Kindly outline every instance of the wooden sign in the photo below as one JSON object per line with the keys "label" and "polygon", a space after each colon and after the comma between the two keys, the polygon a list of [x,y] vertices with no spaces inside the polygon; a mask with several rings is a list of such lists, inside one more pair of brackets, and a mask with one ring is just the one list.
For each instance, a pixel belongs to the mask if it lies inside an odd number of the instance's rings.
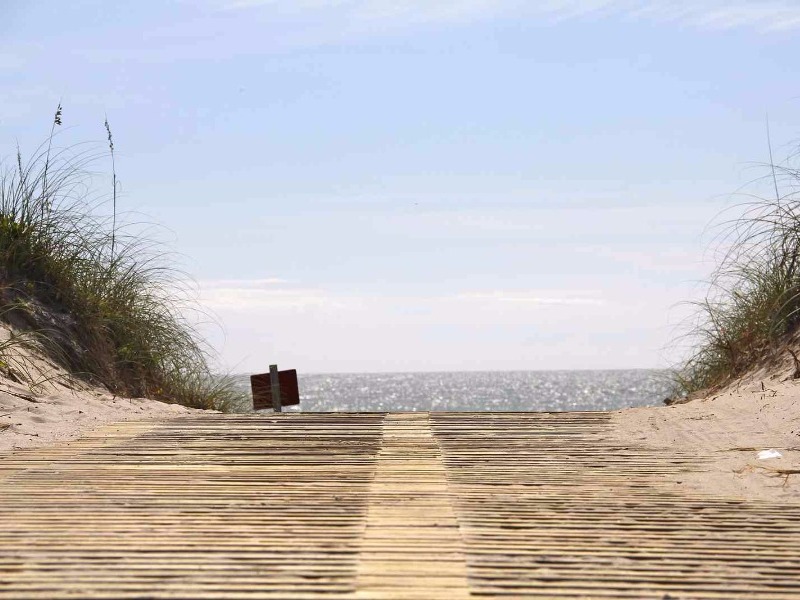
{"label": "wooden sign", "polygon": [[300,401],[297,374],[295,369],[281,371],[276,371],[279,388],[280,404],[274,403],[273,402],[271,373],[252,375],[250,379],[253,398],[253,406],[254,410],[258,410],[274,408],[278,411],[280,406],[285,406],[298,405]]}

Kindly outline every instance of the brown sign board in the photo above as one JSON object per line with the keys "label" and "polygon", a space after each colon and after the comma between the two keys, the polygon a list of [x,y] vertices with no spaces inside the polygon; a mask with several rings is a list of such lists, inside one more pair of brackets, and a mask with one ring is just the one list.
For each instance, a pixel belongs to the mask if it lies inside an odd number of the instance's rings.
{"label": "brown sign board", "polygon": [[[253,406],[254,410],[273,409],[270,373],[258,374],[250,376],[253,399]],[[298,405],[300,401],[297,374],[295,369],[279,371],[278,375],[280,388],[281,406],[285,406]]]}

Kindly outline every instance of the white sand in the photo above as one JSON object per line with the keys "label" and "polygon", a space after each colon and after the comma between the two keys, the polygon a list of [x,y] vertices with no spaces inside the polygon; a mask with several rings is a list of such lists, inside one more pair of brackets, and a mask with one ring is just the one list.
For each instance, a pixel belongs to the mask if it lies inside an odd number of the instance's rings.
{"label": "white sand", "polygon": [[[694,492],[713,495],[720,494],[746,499],[758,499],[800,502],[800,380],[789,379],[792,368],[770,373],[761,371],[714,395],[676,406],[628,409],[614,413],[614,434],[620,443],[634,441],[665,450],[677,449],[711,459],[704,473],[684,474],[673,477],[674,484]],[[780,459],[758,460],[757,452],[773,448],[782,454]],[[799,471],[793,475],[786,471]]]}
{"label": "white sand", "polygon": [[[207,412],[147,399],[115,397],[105,390],[76,381],[44,357],[31,350],[17,348],[14,355],[4,359],[12,365],[19,376],[24,375],[39,383],[33,386],[16,382],[0,375],[0,452],[68,441],[82,436],[93,429],[116,422],[135,420],[164,420],[182,415]],[[8,338],[9,328],[0,325],[0,340]]]}
{"label": "white sand", "polygon": [[177,405],[139,398],[121,398],[96,390],[71,390],[64,388],[39,395],[31,394],[26,387],[0,380],[0,451],[38,446],[76,439],[96,428],[110,423],[133,420],[163,420],[186,414],[212,411],[198,411]]}

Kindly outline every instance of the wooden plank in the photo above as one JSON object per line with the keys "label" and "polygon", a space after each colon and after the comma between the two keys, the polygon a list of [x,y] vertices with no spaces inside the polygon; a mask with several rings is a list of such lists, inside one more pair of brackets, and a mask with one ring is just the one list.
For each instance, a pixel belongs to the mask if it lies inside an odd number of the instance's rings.
{"label": "wooden plank", "polygon": [[201,415],[160,423],[123,423],[76,442],[0,456],[0,598],[401,598],[448,599],[475,595],[488,598],[646,598],[787,599],[800,597],[800,502],[749,502],[720,495],[694,495],[664,483],[676,472],[703,472],[709,458],[668,449],[610,443],[606,413],[460,413]]}
{"label": "wooden plank", "polygon": [[[365,533],[362,539],[356,587],[357,598],[446,598],[455,600],[470,597],[459,526],[451,505],[447,481],[438,446],[432,434],[427,414],[417,415],[388,415],[384,421],[381,447],[378,453],[376,469],[371,486]],[[386,560],[385,551],[402,547],[404,541],[414,545],[410,559],[407,553],[404,560]],[[446,560],[427,562],[422,557],[437,554]]]}

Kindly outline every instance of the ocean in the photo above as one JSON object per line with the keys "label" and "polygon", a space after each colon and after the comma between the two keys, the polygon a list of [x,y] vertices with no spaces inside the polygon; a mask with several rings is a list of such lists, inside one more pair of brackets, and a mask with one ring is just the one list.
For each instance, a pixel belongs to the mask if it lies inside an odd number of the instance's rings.
{"label": "ocean", "polygon": [[316,412],[365,411],[533,411],[611,410],[629,407],[660,405],[669,394],[670,384],[664,371],[652,370],[625,370],[585,371],[566,370],[558,371],[379,373],[357,374],[298,374],[301,406],[283,409]]}

